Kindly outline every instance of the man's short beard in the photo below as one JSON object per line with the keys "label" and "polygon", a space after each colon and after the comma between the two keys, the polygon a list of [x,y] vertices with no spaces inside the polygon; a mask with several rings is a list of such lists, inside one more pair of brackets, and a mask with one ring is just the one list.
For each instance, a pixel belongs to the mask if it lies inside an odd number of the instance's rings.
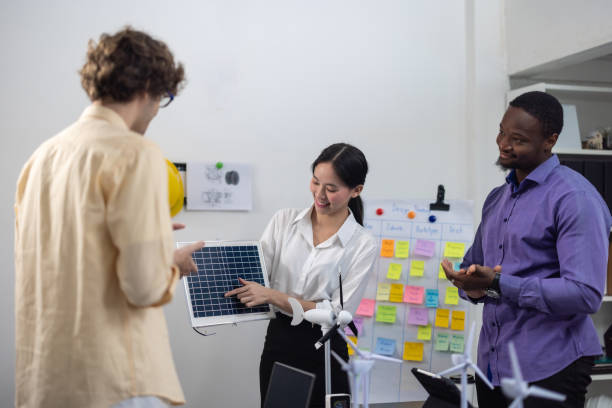
{"label": "man's short beard", "polygon": [[515,167],[508,167],[502,164],[501,162],[501,158],[498,157],[498,158],[495,163],[496,166],[501,170],[505,172],[506,171],[513,169]]}

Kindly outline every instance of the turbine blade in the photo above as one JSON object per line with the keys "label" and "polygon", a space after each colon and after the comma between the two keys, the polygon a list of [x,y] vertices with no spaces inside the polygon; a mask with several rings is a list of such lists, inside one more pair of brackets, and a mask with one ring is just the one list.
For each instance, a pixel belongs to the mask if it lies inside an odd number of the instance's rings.
{"label": "turbine blade", "polygon": [[352,321],[348,323],[348,326],[351,330],[355,336],[356,338],[358,335],[358,331],[356,326],[353,321]]}
{"label": "turbine blade", "polygon": [[346,335],[341,329],[337,329],[337,331],[349,346],[362,358],[367,359],[367,357],[364,352],[359,349],[358,348]]}
{"label": "turbine blade", "polygon": [[468,336],[468,341],[464,350],[464,354],[469,357],[470,356],[473,344],[472,344],[474,336],[475,328],[476,324],[474,321],[471,326],[469,337]]}
{"label": "turbine blade", "polygon": [[334,326],[326,332],[315,344],[315,348],[318,349],[335,334],[339,327],[337,323]]}
{"label": "turbine blade", "polygon": [[350,373],[351,373],[350,369],[351,369],[350,365],[345,361],[336,353],[332,350],[330,350],[331,353],[334,358],[335,358],[342,368],[344,370]]}
{"label": "turbine blade", "polygon": [[474,369],[476,375],[478,375],[485,384],[486,384],[492,391],[494,387],[493,386],[486,376],[484,374],[477,365],[473,364],[469,365]]}
{"label": "turbine blade", "polygon": [[522,384],[523,380],[522,376],[518,359],[514,345],[511,341],[508,346],[510,357],[513,372],[515,380],[516,380]]}
{"label": "turbine blade", "polygon": [[375,359],[375,360],[386,361],[398,363],[402,363],[403,361],[399,359],[395,358],[372,353],[370,356],[370,358]]}
{"label": "turbine blade", "polygon": [[338,271],[339,285],[340,299],[340,303],[342,310],[344,309],[343,302],[343,296],[342,281],[341,270],[339,266]]}
{"label": "turbine blade", "polygon": [[444,376],[453,372],[455,372],[461,370],[463,367],[463,365],[458,365],[453,367],[452,367],[437,374],[437,375],[442,376]]}
{"label": "turbine blade", "polygon": [[299,301],[295,298],[289,297],[288,300],[292,309],[292,319],[291,324],[292,326],[296,326],[300,324],[303,320],[303,315],[304,313],[303,308]]}
{"label": "turbine blade", "polygon": [[523,397],[520,396],[516,398],[508,408],[522,408],[523,406],[522,402],[523,398]]}
{"label": "turbine blade", "polygon": [[547,399],[551,400],[562,401],[566,400],[566,396],[560,393],[552,391],[536,386],[532,386],[528,388],[528,395]]}

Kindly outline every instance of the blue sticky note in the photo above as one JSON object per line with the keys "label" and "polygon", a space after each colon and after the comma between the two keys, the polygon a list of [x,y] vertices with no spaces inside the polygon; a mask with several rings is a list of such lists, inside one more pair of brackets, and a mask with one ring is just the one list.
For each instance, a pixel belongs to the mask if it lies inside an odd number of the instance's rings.
{"label": "blue sticky note", "polygon": [[461,263],[463,262],[458,261],[460,262],[456,262],[452,265],[454,266],[454,270],[456,270],[457,271],[461,269]]}
{"label": "blue sticky note", "polygon": [[375,351],[376,354],[391,356],[395,354],[396,343],[396,339],[390,339],[378,337],[376,342]]}
{"label": "blue sticky note", "polygon": [[426,296],[426,301],[425,303],[426,307],[430,307],[434,308],[438,307],[438,290],[436,289],[426,289],[426,293],[425,298]]}

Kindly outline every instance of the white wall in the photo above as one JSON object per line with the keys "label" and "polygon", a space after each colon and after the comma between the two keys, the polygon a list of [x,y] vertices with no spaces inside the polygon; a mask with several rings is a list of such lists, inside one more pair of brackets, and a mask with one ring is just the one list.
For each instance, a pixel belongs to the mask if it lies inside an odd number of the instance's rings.
{"label": "white wall", "polygon": [[595,57],[611,53],[612,27],[609,20],[612,13],[612,3],[608,0],[589,0],[585,1],[565,0],[507,0],[506,5],[506,20],[508,60],[508,71],[510,75],[527,72],[539,67],[553,67],[558,68],[566,64],[577,63]]}
{"label": "white wall", "polygon": [[[349,141],[364,150],[372,168],[366,184],[365,198],[435,197],[436,185],[445,184],[448,198],[474,199],[478,209],[490,187],[501,182],[501,175],[494,170],[496,126],[503,112],[506,83],[503,37],[503,3],[473,0],[436,2],[416,1],[258,2],[221,0],[181,2],[112,0],[104,2],[59,0],[52,2],[3,2],[0,8],[0,37],[1,65],[0,132],[3,136],[0,223],[4,231],[0,259],[4,284],[0,286],[0,391],[2,403],[12,405],[14,383],[13,212],[13,191],[20,167],[38,144],[76,119],[87,103],[76,72],[84,60],[87,39],[129,23],[163,38],[186,67],[189,82],[183,94],[154,120],[147,135],[161,146],[171,160],[243,161],[255,165],[254,211],[246,213],[181,213],[176,220],[188,223],[188,229],[177,234],[177,240],[208,239],[256,239],[276,209],[309,206],[309,165],[323,147],[337,141]],[[257,370],[266,324],[254,323],[220,329],[216,337],[198,337],[190,328],[183,294],[179,288],[174,303],[165,307],[178,371],[190,406],[257,406],[258,397]]]}

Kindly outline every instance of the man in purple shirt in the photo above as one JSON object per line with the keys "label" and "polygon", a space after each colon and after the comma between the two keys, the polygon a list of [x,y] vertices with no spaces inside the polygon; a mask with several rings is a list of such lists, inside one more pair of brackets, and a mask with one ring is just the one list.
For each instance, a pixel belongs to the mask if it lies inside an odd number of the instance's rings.
{"label": "man in purple shirt", "polygon": [[488,375],[495,387],[492,391],[477,378],[477,394],[480,407],[505,407],[509,405],[499,387],[501,378],[513,376],[507,343],[514,342],[525,381],[567,395],[564,403],[532,398],[525,400],[525,407],[583,407],[594,357],[602,352],[596,331],[589,315],[599,310],[604,290],[611,220],[608,207],[596,189],[580,174],[560,164],[557,156],[551,153],[563,125],[562,107],[555,97],[542,92],[527,92],[512,101],[501,122],[497,142],[499,149],[498,166],[510,170],[505,184],[492,190],[484,203],[481,222],[472,246],[465,255],[460,271],[456,271],[446,259],[442,265],[449,280],[462,290],[461,294],[472,301],[484,303],[482,328],[478,346],[478,366]]}

